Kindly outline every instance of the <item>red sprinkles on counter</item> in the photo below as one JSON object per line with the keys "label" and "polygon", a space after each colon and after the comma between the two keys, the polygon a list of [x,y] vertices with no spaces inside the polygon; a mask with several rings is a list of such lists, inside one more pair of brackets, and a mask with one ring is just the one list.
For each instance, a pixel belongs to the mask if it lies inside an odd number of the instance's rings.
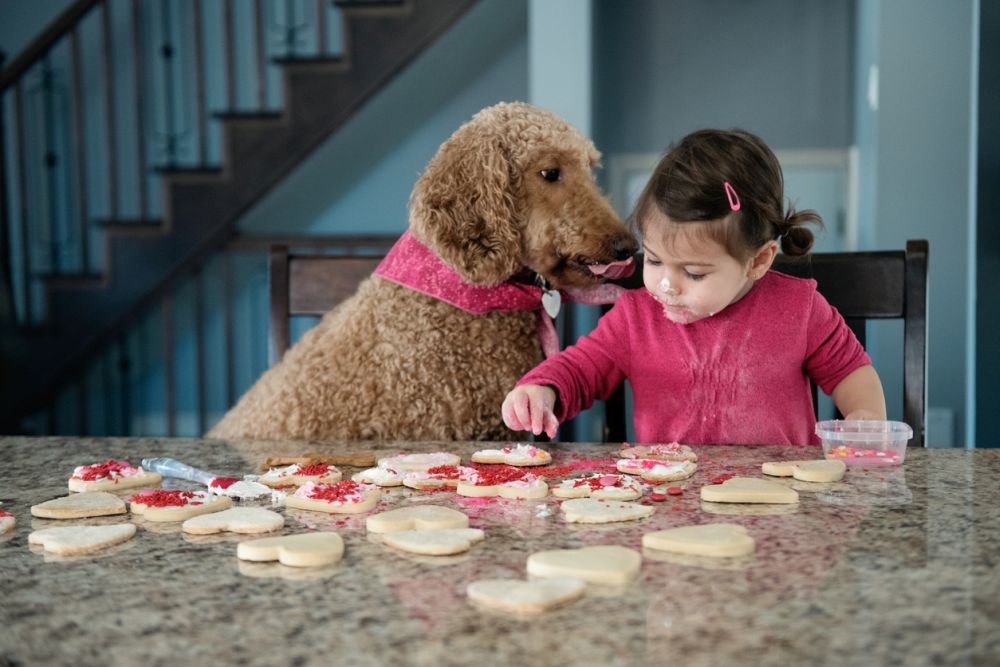
{"label": "red sprinkles on counter", "polygon": [[666,489],[666,493],[670,495],[681,495],[683,492],[683,488],[675,486],[671,486]]}
{"label": "red sprinkles on counter", "polygon": [[727,474],[722,474],[715,477],[710,480],[711,484],[721,484],[727,480],[737,476],[733,473],[725,473]]}
{"label": "red sprinkles on counter", "polygon": [[203,503],[195,493],[189,491],[175,490],[146,490],[132,496],[128,501],[131,503],[138,503],[150,507],[181,507],[189,505],[201,505]]}
{"label": "red sprinkles on counter", "polygon": [[119,461],[109,460],[105,462],[82,467],[80,471],[71,477],[87,481],[95,481],[99,479],[119,477],[123,476],[123,473],[135,469],[126,461]]}
{"label": "red sprinkles on counter", "polygon": [[239,481],[237,478],[225,477],[218,477],[211,480],[210,485],[211,487],[220,489],[224,490],[227,489],[235,483]]}
{"label": "red sprinkles on counter", "polygon": [[666,500],[667,496],[662,493],[652,492],[649,496],[650,499],[657,502],[661,502]]}

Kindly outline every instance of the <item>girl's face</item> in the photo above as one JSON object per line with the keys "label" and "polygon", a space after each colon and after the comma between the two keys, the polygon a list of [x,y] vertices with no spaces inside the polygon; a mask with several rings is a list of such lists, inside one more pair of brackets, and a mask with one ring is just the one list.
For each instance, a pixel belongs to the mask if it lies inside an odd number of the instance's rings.
{"label": "girl's face", "polygon": [[647,228],[654,231],[644,239],[644,256],[643,279],[645,287],[656,300],[663,305],[665,315],[671,321],[680,324],[689,324],[714,315],[744,296],[769,267],[774,255],[769,256],[762,269],[758,259],[773,242],[764,246],[753,259],[742,262],[731,256],[721,244],[686,230],[700,223],[688,223],[675,233],[668,244],[655,231],[659,225],[654,221],[647,224]]}

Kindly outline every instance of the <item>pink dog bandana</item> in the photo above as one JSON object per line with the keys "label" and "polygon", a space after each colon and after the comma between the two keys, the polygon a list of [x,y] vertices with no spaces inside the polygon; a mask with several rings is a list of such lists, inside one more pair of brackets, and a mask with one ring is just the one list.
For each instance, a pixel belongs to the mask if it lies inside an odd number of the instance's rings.
{"label": "pink dog bandana", "polygon": [[[467,283],[450,267],[407,231],[399,239],[376,269],[374,275],[438,299],[470,313],[483,314],[493,311],[506,311],[525,310],[539,312],[538,331],[542,349],[547,358],[559,351],[558,339],[552,319],[542,311],[543,288],[509,281],[495,286],[480,286]],[[587,289],[570,288],[560,291],[564,299],[589,304],[612,304],[625,289],[617,285],[603,284]],[[623,262],[595,267],[594,274],[618,277],[630,274],[634,269],[631,258]]]}

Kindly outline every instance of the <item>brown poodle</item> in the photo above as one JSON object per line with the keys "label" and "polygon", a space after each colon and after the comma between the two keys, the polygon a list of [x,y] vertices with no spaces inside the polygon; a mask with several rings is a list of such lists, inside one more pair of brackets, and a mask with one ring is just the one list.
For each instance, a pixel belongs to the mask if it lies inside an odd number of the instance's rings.
{"label": "brown poodle", "polygon": [[[512,435],[503,424],[499,406],[518,378],[542,359],[535,310],[496,310],[478,315],[376,275],[362,282],[356,294],[331,311],[251,387],[208,436],[221,438],[368,439],[431,440],[470,439],[509,439]],[[600,284],[603,267],[631,257],[638,247],[597,187],[592,171],[601,156],[590,141],[554,114],[522,103],[504,103],[482,110],[456,131],[441,147],[415,185],[410,202],[410,235],[429,249],[461,282],[485,288],[543,279],[553,288],[585,288]]]}

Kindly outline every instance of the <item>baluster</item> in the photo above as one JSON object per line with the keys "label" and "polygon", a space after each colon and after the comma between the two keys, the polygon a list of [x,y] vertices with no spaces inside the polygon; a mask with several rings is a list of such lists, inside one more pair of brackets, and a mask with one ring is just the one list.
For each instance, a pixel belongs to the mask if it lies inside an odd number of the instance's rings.
{"label": "baluster", "polygon": [[254,0],[255,45],[257,65],[257,81],[258,103],[259,110],[263,111],[267,108],[266,91],[266,75],[265,71],[266,49],[264,37],[263,23],[262,0]]}
{"label": "baluster", "polygon": [[317,56],[321,57],[326,55],[326,7],[325,0],[316,0],[317,12]]}
{"label": "baluster", "polygon": [[172,24],[172,19],[169,0],[161,0],[161,36],[162,42],[160,52],[164,67],[163,86],[164,134],[166,161],[167,167],[174,167],[177,163],[178,141],[180,133],[177,120],[175,116],[175,99],[181,95],[177,95],[175,50],[173,45]]}
{"label": "baluster", "polygon": [[135,104],[136,126],[137,172],[139,176],[139,198],[140,220],[146,220],[148,215],[146,172],[145,135],[144,69],[143,65],[144,61],[142,53],[143,39],[142,19],[139,0],[132,0],[131,8],[132,28],[132,45],[133,75],[136,100]]}
{"label": "baluster", "polygon": [[118,216],[118,186],[116,165],[117,161],[117,134],[115,118],[114,89],[114,74],[112,53],[111,2],[105,2],[102,7],[102,22],[103,44],[102,52],[105,86],[107,157],[109,217],[114,221]]}
{"label": "baluster", "polygon": [[125,436],[131,436],[131,414],[130,391],[130,373],[131,361],[127,349],[127,339],[123,333],[118,343],[118,369],[120,393],[119,393],[122,424],[121,434]]}
{"label": "baluster", "polygon": [[203,10],[201,0],[193,0],[193,31],[195,44],[194,48],[195,78],[195,94],[196,116],[198,120],[198,165],[204,167],[207,163],[208,130],[207,125],[207,108],[205,97],[203,42],[203,33],[202,18]]}
{"label": "baluster", "polygon": [[114,405],[114,387],[110,361],[112,355],[114,351],[114,345],[109,345],[100,358],[100,370],[102,377],[103,395],[103,414],[104,420],[103,431],[105,436],[112,436],[115,432],[113,417]]}
{"label": "baluster", "polygon": [[20,231],[23,302],[23,323],[30,325],[34,323],[34,317],[32,299],[32,264],[29,247],[29,210],[27,186],[27,162],[25,146],[25,136],[23,105],[23,88],[20,80],[15,85],[15,100],[14,107],[18,163],[17,170],[19,185],[20,213]]}
{"label": "baluster", "polygon": [[204,290],[202,268],[198,267],[195,271],[193,278],[195,285],[195,316],[196,372],[196,403],[198,422],[198,436],[202,435],[207,429],[206,400],[205,373],[204,309]]}
{"label": "baluster", "polygon": [[76,407],[78,418],[78,435],[83,436],[87,435],[87,376],[85,371],[82,371],[77,386]]}
{"label": "baluster", "polygon": [[226,248],[223,252],[223,265],[224,277],[223,282],[224,324],[226,391],[226,407],[229,408],[235,404],[235,362],[233,344],[234,337],[233,286],[234,282],[231,251]]}
{"label": "baluster", "polygon": [[73,85],[74,149],[76,153],[77,185],[77,199],[79,210],[80,249],[81,261],[80,268],[82,272],[86,272],[89,267],[89,227],[88,196],[86,182],[86,171],[84,128],[84,105],[82,87],[81,58],[79,30],[75,28],[71,34],[71,50]]}
{"label": "baluster", "polygon": [[60,273],[60,260],[59,245],[61,241],[59,230],[57,170],[59,162],[55,146],[56,140],[55,136],[54,81],[54,72],[51,66],[49,56],[45,55],[41,61],[42,77],[40,90],[42,102],[43,148],[44,189],[42,197],[42,209],[44,213],[48,239],[47,247],[49,258],[49,272]]}
{"label": "baluster", "polygon": [[163,298],[162,307],[162,322],[163,358],[165,389],[165,411],[167,431],[167,436],[173,438],[176,434],[176,412],[175,389],[176,382],[174,364],[174,307],[175,295],[171,291]]}
{"label": "baluster", "polygon": [[[0,267],[2,267],[3,293],[3,302],[0,306],[0,320],[13,324],[17,320],[13,278],[13,269],[11,259],[11,240],[12,232],[8,206],[9,202],[7,188],[6,132],[2,129],[6,127],[4,116],[5,106],[2,92],[0,92]],[[0,50],[0,72],[2,70],[6,55]]]}
{"label": "baluster", "polygon": [[236,107],[236,76],[235,71],[233,11],[232,0],[225,0],[224,5],[224,31],[225,47],[224,54],[226,67],[227,89],[227,102],[228,106],[227,111],[235,111]]}

